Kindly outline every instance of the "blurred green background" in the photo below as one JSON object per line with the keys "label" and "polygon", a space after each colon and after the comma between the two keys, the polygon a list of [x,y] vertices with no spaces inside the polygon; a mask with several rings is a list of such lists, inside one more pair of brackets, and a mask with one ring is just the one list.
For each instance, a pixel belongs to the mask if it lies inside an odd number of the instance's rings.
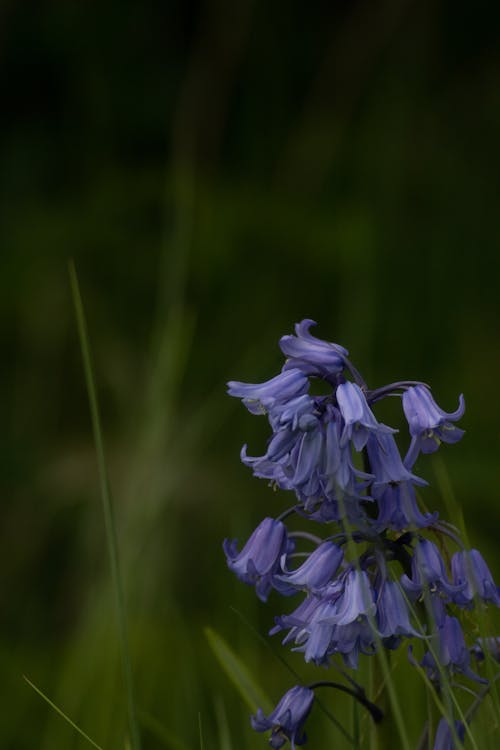
{"label": "blurred green background", "polygon": [[[199,715],[206,748],[259,748],[267,743],[248,729],[248,711],[210,652],[202,628],[209,625],[228,640],[275,701],[291,683],[289,676],[230,608],[234,607],[265,633],[281,603],[264,606],[227,571],[220,544],[225,535],[245,539],[264,514],[278,514],[290,502],[250,476],[238,459],[243,441],[256,454],[265,442],[266,426],[224,394],[227,379],[266,380],[281,366],[277,340],[304,316],[318,320],[318,335],[347,346],[355,363],[373,387],[404,377],[429,381],[443,409],[455,409],[459,392],[466,394],[465,440],[442,454],[474,545],[480,546],[500,579],[498,540],[500,496],[499,303],[498,199],[500,104],[499,10],[497,4],[414,0],[289,3],[217,0],[202,2],[18,2],[3,0],[0,11],[0,182],[2,386],[0,571],[2,694],[0,745],[8,749],[88,747],[21,679],[24,673],[105,748],[124,748],[126,714],[94,448],[67,270],[69,257],[76,263],[89,324],[124,571],[134,670],[145,748],[199,748]],[[424,495],[428,505],[445,513],[435,482]],[[419,468],[432,481],[432,463]],[[302,670],[300,654],[288,659]]]}

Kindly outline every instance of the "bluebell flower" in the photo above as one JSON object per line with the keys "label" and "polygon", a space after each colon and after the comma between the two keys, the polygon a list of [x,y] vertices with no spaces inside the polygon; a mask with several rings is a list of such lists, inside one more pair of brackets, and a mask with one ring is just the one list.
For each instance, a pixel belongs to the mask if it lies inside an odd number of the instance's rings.
{"label": "bluebell flower", "polygon": [[229,395],[241,398],[243,403],[252,414],[262,414],[272,410],[274,406],[299,396],[307,392],[309,388],[309,382],[306,376],[299,369],[290,369],[261,384],[252,384],[235,381],[227,382]]}
{"label": "bluebell flower", "polygon": [[274,575],[280,571],[280,559],[293,549],[293,542],[288,539],[286,528],[284,524],[271,518],[265,518],[254,531],[241,551],[237,550],[237,540],[225,540],[223,546],[226,555],[228,567],[236,574],[239,579],[249,585],[255,585],[257,595],[262,601],[266,601],[274,582]]}
{"label": "bluebell flower", "polygon": [[292,750],[299,745],[303,745],[306,741],[306,735],[303,730],[303,726],[311,710],[314,700],[314,693],[312,689],[300,686],[293,686],[282,698],[274,710],[266,717],[260,707],[256,715],[251,717],[251,722],[253,729],[259,732],[265,732],[271,730],[269,745],[275,750],[281,748],[288,739],[291,743]]}
{"label": "bluebell flower", "polygon": [[[279,426],[269,441],[266,454],[256,457],[248,456],[244,445],[241,455],[243,463],[252,468],[254,475],[268,479],[281,489],[294,490],[307,513],[314,514],[322,503],[328,506],[320,511],[322,521],[337,520],[342,516],[342,510],[339,506],[339,499],[344,500],[347,507],[353,499],[369,500],[362,493],[373,476],[358,469],[354,466],[349,444],[341,444],[341,437],[344,424],[339,409],[319,399],[303,396],[285,404],[285,408],[275,411],[273,418]],[[359,508],[355,505],[357,517]]]}
{"label": "bluebell flower", "polygon": [[337,625],[346,625],[351,623],[363,615],[373,617],[375,613],[376,609],[374,598],[374,593],[367,574],[364,570],[359,570],[352,567],[347,573],[344,579],[344,585],[342,591],[335,601],[332,611],[327,619]]}
{"label": "bluebell flower", "polygon": [[339,345],[321,340],[313,336],[309,331],[311,325],[316,325],[315,320],[305,319],[295,326],[296,335],[285,335],[280,340],[280,347],[287,358],[283,370],[299,368],[305,375],[320,377],[335,383],[345,367],[348,351]]}
{"label": "bluebell flower", "polygon": [[469,649],[472,656],[479,662],[483,662],[486,658],[486,654],[489,654],[495,661],[500,662],[500,637],[487,637],[485,638],[478,638],[474,644]]}
{"label": "bluebell flower", "polygon": [[337,571],[343,559],[343,551],[331,541],[325,541],[318,546],[296,570],[276,576],[282,582],[299,590],[313,591],[325,586],[332,578]]}
{"label": "bluebell flower", "polygon": [[376,600],[377,614],[376,618],[379,635],[383,638],[390,638],[394,636],[415,637],[421,636],[411,625],[409,617],[408,605],[402,592],[399,582],[386,579],[382,581]]}
{"label": "bluebell flower", "polygon": [[442,442],[449,443],[455,443],[460,440],[465,432],[452,424],[463,416],[465,409],[463,394],[459,398],[459,407],[455,412],[449,413],[444,412],[435,402],[429,389],[422,385],[407,388],[402,397],[404,412],[409,425],[410,433],[412,440],[404,462],[407,467],[412,467],[419,453],[434,453]]}
{"label": "bluebell flower", "polygon": [[375,526],[381,530],[388,528],[393,530],[414,529],[422,529],[427,527],[437,520],[438,513],[421,512],[418,506],[414,485],[408,480],[396,483],[383,485],[376,488],[373,494],[377,497],[378,513]]}
{"label": "bluebell flower", "polygon": [[411,568],[412,574],[411,580],[405,573],[401,578],[401,583],[408,596],[414,600],[421,596],[426,590],[435,591],[455,602],[457,597],[465,589],[465,583],[454,585],[449,581],[445,565],[441,555],[436,545],[428,540],[421,538],[416,544]]}
{"label": "bluebell flower", "polygon": [[[470,666],[470,652],[466,645],[461,625],[456,617],[446,615],[443,622],[436,630],[433,636],[434,652],[428,651],[424,656],[421,663],[431,681],[440,682],[442,678],[441,672],[444,671],[450,676],[456,673],[462,674],[478,683],[487,684],[488,681],[482,678],[473,671]],[[436,662],[436,656],[439,661],[440,668]]]}
{"label": "bluebell flower", "polygon": [[[365,615],[346,625],[340,625],[334,626],[327,654],[332,655],[336,653],[341,655],[346,666],[352,669],[357,669],[359,664],[359,654],[370,656],[375,654],[377,647],[377,639],[371,623]],[[317,661],[318,664],[322,662]]]}
{"label": "bluebell flower", "polygon": [[393,433],[397,431],[377,421],[368,404],[365,396],[358,384],[347,381],[336,388],[336,397],[344,423],[342,435],[342,444],[351,440],[358,453],[365,447],[370,433]]}
{"label": "bluebell flower", "polygon": [[[444,717],[440,719],[436,733],[433,750],[458,750],[459,746],[455,740],[448,721]],[[461,743],[463,743],[465,739],[465,725],[460,720],[455,720],[454,724],[456,735]]]}
{"label": "bluebell flower", "polygon": [[457,552],[452,556],[451,565],[452,575],[454,583],[464,587],[455,599],[456,603],[465,606],[472,605],[475,595],[485,601],[500,606],[500,589],[496,586],[489,569],[480,552],[475,549],[468,551],[464,550]]}
{"label": "bluebell flower", "polygon": [[367,443],[367,450],[370,463],[371,472],[375,475],[375,480],[373,484],[372,491],[376,498],[388,485],[409,481],[422,486],[428,485],[426,481],[414,475],[404,466],[398,449],[396,443],[392,434],[379,434],[375,435],[370,433]]}
{"label": "bluebell flower", "polygon": [[392,434],[382,433],[372,434],[368,436],[367,449],[371,470],[375,478],[370,490],[371,495],[377,500],[379,511],[377,522],[378,528],[390,528],[398,530],[405,528],[424,528],[435,520],[436,514],[424,514],[419,510],[413,485],[427,485],[426,481],[412,474],[404,465]]}
{"label": "bluebell flower", "polygon": [[317,664],[326,664],[330,655],[340,653],[349,667],[357,664],[359,653],[373,654],[375,648],[374,619],[376,608],[373,589],[365,571],[349,568],[314,596],[308,596],[291,615],[285,615],[277,619],[276,626],[272,629],[271,635],[289,627],[289,632],[284,638],[283,643],[294,641],[297,646],[295,650],[303,651],[306,662],[312,661]]}

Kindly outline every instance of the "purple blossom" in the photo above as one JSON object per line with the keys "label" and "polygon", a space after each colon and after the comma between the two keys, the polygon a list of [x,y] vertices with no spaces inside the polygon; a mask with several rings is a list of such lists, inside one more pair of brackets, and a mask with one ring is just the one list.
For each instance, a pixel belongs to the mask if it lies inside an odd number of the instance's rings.
{"label": "purple blossom", "polygon": [[373,493],[376,498],[389,484],[393,484],[405,481],[410,481],[418,485],[427,485],[426,481],[414,475],[407,469],[403,463],[398,449],[396,443],[392,434],[370,434],[367,443],[367,449],[371,470],[375,477],[375,481],[373,484]]}
{"label": "purple blossom", "polygon": [[[284,574],[276,576],[280,581],[299,590],[302,589],[309,591],[321,588],[329,582],[339,568],[343,558],[343,550],[328,540],[321,544],[310,554],[302,565],[292,572],[286,571]],[[285,568],[284,561],[281,567]]]}
{"label": "purple blossom", "polygon": [[474,549],[468,551],[464,550],[455,553],[452,558],[451,565],[453,581],[457,585],[464,586],[455,600],[458,604],[465,606],[472,605],[475,595],[486,602],[490,602],[500,607],[500,590],[496,585],[486,563],[478,550]]}
{"label": "purple blossom", "polygon": [[345,500],[346,506],[353,499],[369,499],[361,494],[373,476],[354,467],[350,446],[342,443],[341,436],[344,424],[339,410],[334,406],[303,396],[287,404],[276,421],[281,427],[270,438],[265,455],[256,457],[248,456],[244,445],[241,456],[243,463],[252,468],[254,475],[270,480],[282,489],[294,490],[307,513],[314,513],[323,502],[329,506],[321,512],[322,520],[338,520],[342,511],[338,506],[339,499]]}
{"label": "purple blossom", "polygon": [[237,540],[225,540],[223,546],[228,566],[244,583],[256,586],[256,592],[261,601],[266,601],[273,584],[273,578],[279,570],[280,560],[284,554],[290,551],[293,545],[288,539],[286,529],[283,523],[270,518],[265,518],[254,531],[241,551],[237,550]]}
{"label": "purple blossom", "polygon": [[[406,638],[419,638],[428,649],[420,662],[429,678],[439,683],[457,674],[485,683],[471,668],[471,654],[480,662],[487,651],[500,661],[500,638],[479,639],[472,648],[467,646],[459,619],[451,614],[450,606],[471,609],[475,598],[500,606],[500,593],[481,554],[476,550],[455,552],[449,570],[441,552],[448,537],[462,545],[451,526],[436,522],[437,514],[420,510],[415,487],[428,484],[411,470],[419,454],[436,452],[441,442],[456,443],[464,433],[454,423],[463,416],[465,405],[461,395],[457,411],[447,414],[435,403],[429,387],[417,381],[401,380],[371,391],[349,360],[344,347],[315,338],[309,331],[314,322],[306,319],[295,325],[295,334],[282,337],[279,345],[287,358],[279,375],[261,384],[229,383],[229,393],[240,398],[252,414],[266,413],[272,432],[262,456],[248,456],[245,445],[240,457],[256,476],[268,479],[273,486],[293,492],[298,502],[280,517],[292,514],[317,523],[337,523],[337,531],[329,530],[325,541],[303,530],[289,536],[283,523],[266,517],[239,552],[236,541],[224,543],[228,565],[244,583],[255,585],[258,596],[265,601],[272,587],[284,596],[301,591],[306,595],[291,613],[276,618],[271,634],[283,633],[283,643],[303,653],[305,661],[328,667],[331,657],[340,656],[348,667],[357,669],[360,654],[373,655],[379,647],[394,649]],[[260,709],[252,719],[254,730],[271,732],[270,746],[279,749],[289,739],[293,748],[306,742],[302,727],[314,700],[312,689],[296,686],[286,693],[268,717]],[[402,394],[403,409],[410,428],[411,443],[403,462],[395,436],[397,431],[379,422],[372,410],[382,398]],[[464,738],[465,725],[440,720],[433,750],[451,750]],[[310,394],[310,377],[327,382],[331,391],[319,396]],[[412,623],[412,602],[427,616],[424,630],[417,630]],[[306,554],[300,548],[301,536],[317,542],[316,549]],[[400,564],[404,571],[399,583],[391,579],[392,566]],[[423,536],[428,528],[442,539],[439,547]],[[294,559],[305,558],[293,569]]]}
{"label": "purple blossom", "polygon": [[240,398],[249,411],[254,414],[262,414],[271,410],[278,404],[282,403],[306,393],[309,388],[309,382],[306,376],[298,369],[290,369],[261,384],[252,384],[235,381],[228,382],[228,394]]}
{"label": "purple blossom", "polygon": [[460,440],[465,432],[452,424],[463,416],[465,409],[465,402],[462,394],[459,398],[459,407],[455,412],[449,413],[444,412],[435,402],[429,389],[422,385],[417,385],[408,388],[404,393],[402,399],[404,412],[409,425],[410,432],[412,439],[405,461],[406,467],[412,467],[420,451],[425,454],[434,452],[438,449],[441,442],[450,443],[455,443]]}
{"label": "purple blossom", "polygon": [[382,582],[376,603],[377,609],[377,624],[379,635],[383,638],[389,638],[393,636],[399,636],[412,637],[421,635],[410,625],[408,606],[400,586],[398,582],[387,579]]}
{"label": "purple blossom", "polygon": [[465,588],[465,583],[454,585],[450,583],[442,557],[435,544],[426,539],[421,538],[416,545],[412,562],[412,575],[411,580],[405,573],[401,578],[401,583],[409,597],[415,599],[423,594],[425,590],[436,591],[454,601]]}
{"label": "purple blossom", "polygon": [[422,513],[418,507],[414,486],[408,480],[393,484],[389,483],[373,492],[377,496],[378,512],[376,524],[377,528],[382,529],[388,528],[396,530],[411,529],[423,529],[436,521],[438,513]]}
{"label": "purple blossom", "polygon": [[344,421],[344,427],[342,435],[342,443],[352,441],[356,450],[361,451],[365,446],[371,433],[393,433],[397,431],[377,421],[367,402],[365,395],[358,385],[348,381],[337,386],[336,396],[341,414]]}
{"label": "purple blossom", "polygon": [[485,660],[487,654],[489,654],[495,661],[500,662],[500,637],[487,637],[485,638],[478,638],[469,650],[478,662],[481,662]]}
{"label": "purple blossom", "polygon": [[[458,750],[459,745],[456,742],[448,722],[444,717],[440,719],[436,733],[433,750]],[[463,743],[465,738],[465,725],[460,721],[456,720],[454,723],[456,736],[457,736],[460,743]]]}
{"label": "purple blossom", "polygon": [[[441,681],[443,671],[450,676],[456,673],[461,674],[479,683],[486,684],[487,680],[480,677],[470,668],[470,652],[466,645],[461,625],[456,617],[446,615],[442,624],[437,628],[433,637],[434,650],[426,653],[420,663],[425,669],[429,678],[437,683]],[[440,668],[436,661],[436,656],[439,661]]]}
{"label": "purple blossom", "polygon": [[296,335],[285,335],[280,340],[280,348],[287,358],[283,369],[287,370],[296,368],[301,370],[305,375],[318,377],[335,382],[345,367],[348,351],[341,346],[318,339],[308,331],[311,326],[316,324],[314,320],[304,319],[295,326]]}
{"label": "purple blossom", "polygon": [[303,731],[303,726],[311,710],[314,699],[314,693],[312,689],[300,686],[293,686],[281,699],[274,710],[266,717],[260,707],[256,715],[251,717],[252,728],[259,732],[265,732],[271,730],[269,745],[275,750],[281,748],[288,739],[291,743],[292,750],[298,745],[303,745],[306,741],[306,735]]}

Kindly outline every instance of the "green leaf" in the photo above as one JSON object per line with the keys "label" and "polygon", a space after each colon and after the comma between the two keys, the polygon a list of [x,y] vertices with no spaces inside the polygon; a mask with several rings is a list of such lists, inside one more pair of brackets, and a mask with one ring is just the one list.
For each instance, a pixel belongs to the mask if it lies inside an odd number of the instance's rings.
{"label": "green leaf", "polygon": [[235,653],[231,649],[221,636],[210,628],[205,628],[204,631],[210,646],[221,666],[229,678],[233,683],[252,712],[254,712],[260,707],[266,713],[270,713],[274,706],[268,697],[257,684],[247,668]]}

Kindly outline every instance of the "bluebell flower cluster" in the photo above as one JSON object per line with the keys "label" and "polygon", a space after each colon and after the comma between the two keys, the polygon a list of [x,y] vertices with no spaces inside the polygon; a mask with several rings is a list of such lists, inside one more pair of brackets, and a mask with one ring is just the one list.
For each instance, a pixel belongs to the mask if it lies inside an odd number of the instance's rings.
{"label": "bluebell flower cluster", "polygon": [[[291,611],[276,618],[271,635],[281,633],[283,643],[304,654],[305,661],[324,666],[338,663],[355,671],[361,656],[370,656],[382,649],[393,650],[407,640],[411,662],[418,664],[437,686],[464,677],[478,683],[487,682],[472,666],[472,657],[478,666],[488,653],[500,651],[496,638],[467,646],[459,612],[490,604],[500,606],[500,591],[478,549],[466,550],[454,527],[422,508],[417,492],[428,483],[414,472],[417,458],[459,441],[465,432],[454,424],[465,414],[463,395],[456,410],[448,414],[436,404],[429,386],[417,381],[400,381],[370,390],[342,346],[320,340],[309,331],[315,322],[306,319],[295,326],[295,335],[282,336],[279,346],[286,358],[280,373],[265,383],[255,384],[230,381],[228,393],[240,399],[251,414],[267,416],[271,432],[264,454],[252,457],[244,445],[240,457],[256,476],[291,494],[291,504],[280,516],[264,518],[240,550],[237,541],[225,541],[224,548],[228,566],[242,582],[254,586],[258,597],[265,602],[273,589],[283,596],[301,595],[302,599]],[[260,709],[251,721],[255,731],[271,731],[270,746],[279,749],[288,739],[293,747],[306,741],[303,725],[313,706],[315,689],[298,685],[289,690],[267,718]],[[409,432],[407,453],[400,452],[398,430],[379,421],[375,413],[378,402],[388,397],[400,397]],[[442,718],[435,736],[435,750],[454,747],[455,739],[463,739],[464,725],[449,716]],[[314,531],[288,529],[285,522],[291,515],[314,527]],[[314,380],[323,383],[323,395],[315,395],[310,387]],[[353,695],[378,717],[371,703],[354,690]],[[413,654],[418,648],[422,654],[418,660]],[[457,548],[451,555],[449,544]]]}

